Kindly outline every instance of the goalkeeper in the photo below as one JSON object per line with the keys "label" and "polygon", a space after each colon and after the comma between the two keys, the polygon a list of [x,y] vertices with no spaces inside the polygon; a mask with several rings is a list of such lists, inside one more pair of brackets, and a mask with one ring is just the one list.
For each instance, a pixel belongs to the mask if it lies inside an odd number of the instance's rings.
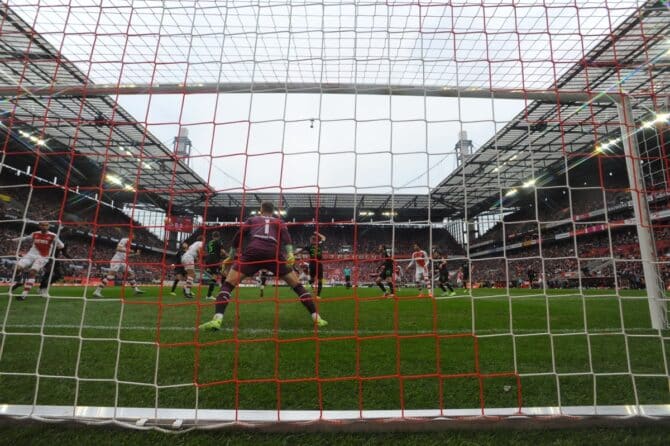
{"label": "goalkeeper", "polygon": [[[272,272],[278,277],[282,278],[294,291],[311,315],[313,322],[319,326],[324,326],[328,323],[319,316],[311,295],[304,287],[292,269],[295,259],[291,239],[285,224],[281,219],[274,216],[274,206],[272,202],[262,202],[260,214],[247,219],[235,236],[227,257],[224,261],[224,266],[232,264],[235,254],[235,248],[241,246],[241,241],[247,238],[248,242],[239,258],[239,262],[234,263],[227,273],[216,299],[215,314],[212,320],[200,325],[200,329],[207,330],[217,330],[221,328],[223,316],[231,297],[231,292],[245,277],[252,276],[260,270],[265,269]],[[286,249],[286,257],[281,250],[282,244]]]}

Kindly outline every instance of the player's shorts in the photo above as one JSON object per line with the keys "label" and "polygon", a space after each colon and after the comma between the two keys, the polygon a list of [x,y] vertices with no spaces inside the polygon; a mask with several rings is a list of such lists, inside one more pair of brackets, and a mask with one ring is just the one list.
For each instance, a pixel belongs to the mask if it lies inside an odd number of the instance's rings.
{"label": "player's shorts", "polygon": [[393,271],[389,269],[383,269],[379,274],[379,278],[382,280],[384,280],[388,278],[392,278],[393,276]]}
{"label": "player's shorts", "polygon": [[305,272],[301,272],[299,276],[299,280],[302,282],[305,282],[310,280],[310,276],[306,273]]}
{"label": "player's shorts", "polygon": [[184,269],[189,270],[193,270],[195,267],[195,259],[193,255],[189,254],[184,254],[181,259],[181,263]]}
{"label": "player's shorts", "polygon": [[345,282],[349,282],[351,281],[351,277],[349,274],[348,276],[344,276]]}
{"label": "player's shorts", "polygon": [[291,270],[286,264],[286,260],[282,253],[277,256],[277,250],[275,246],[256,246],[249,244],[240,257],[239,262],[234,263],[232,268],[248,277],[255,275],[259,271],[263,269],[273,273],[278,277],[282,277],[288,274]]}
{"label": "player's shorts", "polygon": [[110,272],[119,273],[127,272],[129,273],[133,273],[133,269],[129,266],[125,260],[116,260],[112,259],[110,263]]}
{"label": "player's shorts", "polygon": [[221,265],[210,265],[206,270],[209,274],[213,276],[217,276],[222,274]]}
{"label": "player's shorts", "polygon": [[447,272],[440,272],[439,275],[439,282],[444,283],[450,282],[449,281],[449,273]]}
{"label": "player's shorts", "polygon": [[180,275],[186,275],[186,270],[182,264],[178,264],[174,266],[174,273]]}
{"label": "player's shorts", "polygon": [[259,282],[261,286],[265,286],[267,281],[267,277],[266,276],[262,276],[261,278],[260,276]]}
{"label": "player's shorts", "polygon": [[50,258],[28,253],[21,258],[18,262],[19,267],[24,270],[29,268],[35,271],[41,271],[48,262]]}
{"label": "player's shorts", "polygon": [[419,281],[425,279],[427,276],[427,270],[425,267],[421,267],[417,266],[416,268],[415,275],[415,281]]}

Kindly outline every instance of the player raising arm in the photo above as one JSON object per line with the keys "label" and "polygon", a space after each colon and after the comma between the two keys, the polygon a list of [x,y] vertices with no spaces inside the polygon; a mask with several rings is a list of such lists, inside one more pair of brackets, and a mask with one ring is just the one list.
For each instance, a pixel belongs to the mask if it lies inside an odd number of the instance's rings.
{"label": "player raising arm", "polygon": [[106,277],[103,278],[101,282],[96,288],[93,294],[96,297],[104,297],[102,291],[109,283],[114,281],[118,276],[127,273],[130,285],[133,287],[135,294],[142,294],[144,293],[137,285],[135,278],[135,274],[133,270],[128,264],[128,258],[140,254],[139,250],[133,252],[130,240],[129,238],[123,238],[117,243],[116,251],[110,262],[110,267]]}
{"label": "player raising arm", "polygon": [[[283,279],[294,291],[311,316],[312,321],[319,326],[324,326],[328,323],[319,316],[311,295],[300,282],[295,273],[291,268],[295,261],[291,239],[285,224],[281,219],[273,216],[275,206],[270,202],[262,202],[261,207],[261,214],[247,219],[235,236],[227,259],[224,264],[232,263],[236,249],[246,237],[249,241],[240,256],[239,263],[235,263],[229,271],[216,298],[215,314],[212,320],[203,324],[199,328],[205,330],[217,330],[221,328],[223,317],[227,306],[230,300],[232,291],[245,277],[252,276],[261,269],[267,269]],[[284,245],[286,256],[282,252],[280,245]]]}
{"label": "player raising arm", "polygon": [[316,298],[319,299],[322,292],[324,275],[322,262],[323,256],[323,249],[322,245],[326,239],[324,235],[317,232],[314,232],[310,239],[310,245],[295,251],[298,253],[305,251],[309,252],[309,273],[310,283],[312,287],[312,291],[317,290]]}

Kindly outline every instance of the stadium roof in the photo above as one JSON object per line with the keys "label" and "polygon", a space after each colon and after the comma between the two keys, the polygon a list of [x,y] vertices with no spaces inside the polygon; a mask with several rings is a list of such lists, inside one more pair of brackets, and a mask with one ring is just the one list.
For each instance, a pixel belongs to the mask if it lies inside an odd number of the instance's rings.
{"label": "stadium roof", "polygon": [[584,106],[582,102],[560,101],[560,91],[586,91],[597,97],[601,92],[619,93],[624,92],[632,96],[636,121],[653,110],[658,112],[667,106],[666,99],[670,92],[670,72],[667,54],[669,46],[668,35],[670,28],[670,9],[654,1],[649,1],[634,14],[626,19],[612,34],[607,36],[578,63],[566,72],[552,88],[559,95],[555,101],[533,101],[529,105],[434,189],[433,199],[440,197],[443,201],[463,210],[466,202],[469,216],[473,216],[503,201],[504,194],[511,188],[515,188],[534,178],[539,182],[558,180],[554,174],[565,170],[565,158],[583,158],[594,151],[595,146],[620,135],[616,104],[611,101],[597,101]]}
{"label": "stadium roof", "polygon": [[[40,153],[41,160],[54,161],[60,156],[68,156],[72,147],[79,156],[71,158],[74,170],[71,174],[70,185],[92,186],[101,181],[106,190],[105,197],[122,201],[134,201],[131,186],[137,184],[140,190],[137,201],[167,207],[168,202],[164,197],[172,194],[174,203],[178,205],[192,202],[194,193],[200,195],[212,189],[183,162],[176,159],[169,148],[164,145],[110,96],[76,96],[60,94],[38,97],[28,91],[31,86],[59,83],[84,86],[93,84],[82,72],[62,56],[5,3],[0,8],[0,87],[13,89],[12,98],[2,108],[2,123],[17,141],[25,140],[25,144],[12,144],[20,150]],[[115,182],[104,181],[99,177],[103,174],[112,176]],[[36,140],[43,140],[44,144],[38,145],[30,141],[31,136]],[[92,166],[95,176],[90,177]],[[6,161],[11,163],[11,155]]]}
{"label": "stadium roof", "polygon": [[[353,218],[361,220],[368,220],[372,218],[376,220],[389,220],[392,214],[397,221],[425,221],[429,219],[428,195],[404,194],[398,194],[394,195],[361,193],[357,194],[311,193],[255,193],[251,192],[246,194],[236,194],[220,193],[214,197],[215,201],[211,205],[215,207],[212,214],[227,221],[231,221],[241,216],[242,203],[250,210],[256,210],[262,201],[268,200],[278,204],[280,208],[288,211],[288,217],[303,221],[315,218],[317,208],[320,222],[333,219],[337,221],[348,221]],[[430,208],[430,221],[441,220],[450,214],[450,210],[440,202]]]}

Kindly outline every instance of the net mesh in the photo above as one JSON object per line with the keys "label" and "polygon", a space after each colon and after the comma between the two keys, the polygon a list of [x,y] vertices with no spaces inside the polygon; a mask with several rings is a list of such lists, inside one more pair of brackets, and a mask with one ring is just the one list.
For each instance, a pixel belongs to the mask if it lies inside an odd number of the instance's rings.
{"label": "net mesh", "polygon": [[[435,418],[444,416],[597,415],[668,415],[667,291],[669,276],[668,36],[669,10],[659,2],[598,2],[342,2],[146,1],[9,2],[0,6],[0,115],[3,144],[0,172],[2,335],[0,350],[1,401],[13,416],[66,419],[211,423]],[[273,202],[291,237],[297,261],[292,265],[282,239],[265,273],[255,274],[257,260],[245,250],[254,232],[233,238],[265,201]],[[203,326],[220,308],[231,291],[220,331],[211,333]],[[252,271],[237,285],[220,263],[230,254],[237,270]],[[211,244],[217,232],[226,253],[217,258],[220,248]],[[308,288],[293,287],[296,277]]]}

